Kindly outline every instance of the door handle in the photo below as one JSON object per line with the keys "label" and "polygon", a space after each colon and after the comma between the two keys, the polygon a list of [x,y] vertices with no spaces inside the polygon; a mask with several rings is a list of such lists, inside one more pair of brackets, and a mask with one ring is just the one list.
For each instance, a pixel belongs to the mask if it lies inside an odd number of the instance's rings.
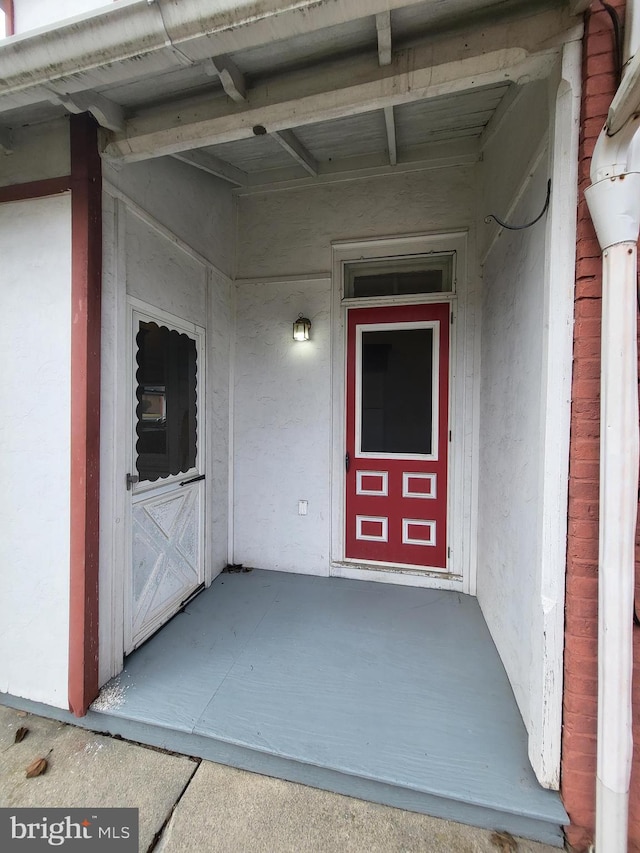
{"label": "door handle", "polygon": [[349,472],[350,468],[351,458],[349,452],[347,451],[345,455],[345,468],[347,473]]}
{"label": "door handle", "polygon": [[181,481],[179,485],[182,486],[200,481],[205,479],[205,475],[203,473],[202,475],[196,476],[187,480]]}

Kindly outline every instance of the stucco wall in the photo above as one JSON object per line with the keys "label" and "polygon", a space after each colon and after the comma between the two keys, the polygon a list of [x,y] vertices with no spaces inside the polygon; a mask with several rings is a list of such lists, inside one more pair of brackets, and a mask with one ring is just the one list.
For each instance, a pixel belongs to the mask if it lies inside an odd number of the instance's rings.
{"label": "stucco wall", "polygon": [[0,690],[63,708],[67,707],[69,599],[70,401],[71,269],[71,198],[67,195],[0,204],[0,256],[2,260],[2,286],[0,290],[0,359],[4,369],[0,392],[0,482],[6,484],[2,502],[0,548]]}
{"label": "stucco wall", "polygon": [[255,277],[288,276],[331,271],[331,241],[458,229],[470,224],[473,218],[475,169],[472,165],[431,171],[413,172],[284,191],[240,196],[238,213],[238,277]]}
{"label": "stucco wall", "polygon": [[[234,442],[234,498],[235,560],[251,566],[312,574],[328,574],[330,539],[329,484],[330,458],[330,281],[321,282],[244,285],[237,290],[237,334],[235,371]],[[292,339],[292,321],[302,312],[312,320],[312,339],[301,344]],[[308,515],[298,515],[299,499],[308,500]]]}
{"label": "stucco wall", "polygon": [[235,250],[235,208],[230,184],[172,158],[166,157],[124,166],[114,169],[105,164],[103,177],[153,216],[163,225],[208,260],[226,275],[232,276]]}
{"label": "stucco wall", "polygon": [[[535,635],[537,610],[543,606],[540,582],[542,489],[543,389],[545,278],[546,227],[543,221],[524,231],[504,231],[496,238],[496,226],[485,226],[480,241],[489,250],[483,266],[482,341],[481,347],[477,596],[489,628],[506,669],[526,727],[531,733],[535,702],[540,704],[531,681],[532,669],[540,669],[541,643]],[[543,82],[528,86],[486,149],[482,171],[481,216],[492,211],[517,223],[531,221],[541,210],[549,174],[549,157],[543,140],[548,129],[547,83]]]}
{"label": "stucco wall", "polygon": [[[532,610],[541,594],[536,587],[540,502],[540,444],[543,298],[544,294],[544,229],[537,229],[504,236],[484,266],[482,341],[481,354],[479,504],[478,527],[478,597],[486,619],[508,673],[525,722],[529,720],[529,677],[533,654],[531,632]],[[546,190],[547,162],[539,167],[517,215],[525,221]]]}
{"label": "stucco wall", "polygon": [[[239,197],[238,267],[234,423],[234,556],[237,561],[264,568],[328,574],[330,557],[331,416],[331,241],[458,229],[470,226],[475,207],[475,167],[467,166]],[[311,341],[303,344],[292,341],[292,323],[301,311],[312,320]],[[299,499],[308,501],[308,516],[298,516]],[[320,273],[313,281],[298,278]],[[242,277],[251,277],[255,280],[242,283]]]}
{"label": "stucco wall", "polygon": [[479,229],[478,240],[480,259],[485,256],[495,236],[498,227],[495,223],[488,225],[482,221],[487,213],[494,212],[504,218],[525,178],[529,167],[549,127],[549,83],[545,79],[522,87],[495,133],[489,140],[483,151],[483,161],[481,169],[481,208],[479,212],[482,225]]}
{"label": "stucco wall", "polygon": [[0,153],[0,187],[8,185],[64,176],[70,174],[69,122],[67,117],[59,120],[30,127],[20,127],[12,128],[12,137],[15,148],[10,154]]}

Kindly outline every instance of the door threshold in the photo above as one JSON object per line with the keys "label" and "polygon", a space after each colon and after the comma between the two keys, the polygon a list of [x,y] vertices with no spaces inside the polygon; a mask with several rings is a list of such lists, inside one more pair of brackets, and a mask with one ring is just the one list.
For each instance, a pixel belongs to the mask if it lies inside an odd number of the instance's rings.
{"label": "door threshold", "polygon": [[420,587],[463,591],[463,576],[450,573],[425,570],[403,566],[396,566],[359,562],[336,561],[331,563],[330,576],[352,579],[370,580],[370,581]]}

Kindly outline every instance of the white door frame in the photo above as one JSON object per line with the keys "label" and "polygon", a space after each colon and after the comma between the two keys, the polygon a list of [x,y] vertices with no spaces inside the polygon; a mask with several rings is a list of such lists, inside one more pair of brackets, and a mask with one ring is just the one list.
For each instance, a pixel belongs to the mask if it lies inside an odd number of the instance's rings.
{"label": "white door frame", "polygon": [[[475,572],[476,478],[478,428],[476,399],[477,373],[475,362],[477,355],[477,288],[469,286],[470,280],[467,269],[468,234],[465,230],[447,233],[413,235],[334,243],[332,265],[333,288],[332,311],[332,515],[330,575],[336,576],[461,591],[475,595]],[[344,458],[346,443],[346,318],[347,308],[418,304],[451,302],[453,320],[451,330],[449,416],[452,439],[450,443],[448,516],[451,560],[457,571],[449,574],[423,572],[407,569],[392,570],[370,566],[356,567],[344,557],[345,501]],[[453,251],[455,255],[453,292],[405,296],[344,299],[344,264],[349,261],[388,258]]]}

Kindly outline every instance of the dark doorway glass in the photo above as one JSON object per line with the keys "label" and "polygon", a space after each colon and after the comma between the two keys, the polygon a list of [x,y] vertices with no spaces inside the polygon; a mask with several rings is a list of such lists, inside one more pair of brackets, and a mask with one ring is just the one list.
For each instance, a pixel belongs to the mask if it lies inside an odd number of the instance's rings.
{"label": "dark doorway glass", "polygon": [[409,454],[430,454],[432,450],[433,414],[432,410],[433,372],[433,329],[392,329],[362,333],[362,379],[361,452]]}
{"label": "dark doorway glass", "polygon": [[136,466],[140,480],[154,481],[160,478],[188,471],[195,466],[197,451],[197,353],[195,341],[187,335],[152,322],[140,321],[137,335],[136,410],[137,455]]}
{"label": "dark doorway glass", "polygon": [[344,278],[345,298],[358,298],[451,292],[453,287],[454,253],[435,253],[431,255],[402,258],[346,262],[344,269]]}

